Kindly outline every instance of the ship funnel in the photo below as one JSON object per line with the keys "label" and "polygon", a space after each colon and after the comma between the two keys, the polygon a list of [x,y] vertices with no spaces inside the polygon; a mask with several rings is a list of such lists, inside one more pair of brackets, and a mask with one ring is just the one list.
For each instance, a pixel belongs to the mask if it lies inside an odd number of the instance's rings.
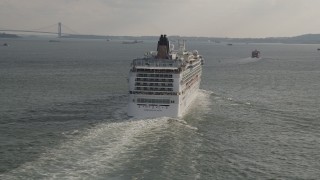
{"label": "ship funnel", "polygon": [[169,59],[169,42],[166,36],[167,35],[161,35],[158,42],[157,50],[157,54],[156,58],[159,59]]}

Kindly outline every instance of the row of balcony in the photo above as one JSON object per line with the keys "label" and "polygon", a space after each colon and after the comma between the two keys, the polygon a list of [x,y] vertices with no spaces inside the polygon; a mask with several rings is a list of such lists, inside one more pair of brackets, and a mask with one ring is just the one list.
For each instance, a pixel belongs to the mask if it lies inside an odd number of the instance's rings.
{"label": "row of balcony", "polygon": [[166,91],[170,92],[173,91],[173,88],[161,88],[147,87],[135,87],[135,90],[152,91]]}
{"label": "row of balcony", "polygon": [[167,83],[142,83],[138,82],[134,84],[136,85],[134,86],[154,86],[169,87],[173,87],[173,84],[171,83],[165,84]]}
{"label": "row of balcony", "polygon": [[179,74],[181,72],[181,68],[177,69],[172,69],[174,70],[170,69],[140,69],[140,68],[138,69],[134,67],[130,70],[133,72],[151,73],[166,73],[175,74]]}
{"label": "row of balcony", "polygon": [[194,75],[199,73],[200,71],[201,73],[201,68],[199,68],[195,70],[191,73],[182,78],[182,81],[185,82],[189,81],[190,79],[194,77]]}
{"label": "row of balcony", "polygon": [[145,103],[160,104],[170,104],[171,102],[173,103],[174,101],[169,100],[171,99],[153,99],[141,98],[137,98],[137,103]]}
{"label": "row of balcony", "polygon": [[136,94],[140,95],[138,94],[147,95],[172,95],[176,96],[181,94],[180,93],[174,92],[167,92],[151,91],[129,91],[130,94]]}
{"label": "row of balcony", "polygon": [[153,77],[168,78],[172,78],[173,77],[172,74],[137,74],[137,77]]}
{"label": "row of balcony", "polygon": [[145,82],[173,82],[173,79],[160,79],[146,78],[138,78],[134,79],[138,82],[138,81]]}

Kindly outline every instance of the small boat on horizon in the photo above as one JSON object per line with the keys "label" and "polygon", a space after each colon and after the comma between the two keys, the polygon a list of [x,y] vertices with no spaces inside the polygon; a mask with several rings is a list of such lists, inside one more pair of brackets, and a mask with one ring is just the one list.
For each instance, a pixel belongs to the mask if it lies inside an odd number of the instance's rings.
{"label": "small boat on horizon", "polygon": [[135,41],[123,41],[122,44],[130,44],[143,43],[143,41],[133,40]]}
{"label": "small boat on horizon", "polygon": [[253,52],[252,50],[251,58],[260,58],[260,51],[256,50],[254,50]]}
{"label": "small boat on horizon", "polygon": [[9,44],[8,43],[4,43],[3,46],[9,46]]}

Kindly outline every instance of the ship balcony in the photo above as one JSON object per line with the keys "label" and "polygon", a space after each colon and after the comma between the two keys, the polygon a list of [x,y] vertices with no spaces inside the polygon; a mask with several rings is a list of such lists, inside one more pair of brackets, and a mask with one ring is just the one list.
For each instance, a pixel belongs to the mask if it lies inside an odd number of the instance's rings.
{"label": "ship balcony", "polygon": [[149,77],[164,78],[172,78],[173,77],[172,74],[138,74],[135,76],[140,77]]}
{"label": "ship balcony", "polygon": [[143,82],[173,82],[173,79],[159,79],[145,78],[136,78],[136,82],[140,82],[138,81]]}
{"label": "ship balcony", "polygon": [[141,59],[137,59],[133,60],[132,65],[133,67],[146,68],[153,68],[170,69],[176,69],[182,66],[182,61],[169,59],[158,59],[148,58],[145,58]]}
{"label": "ship balcony", "polygon": [[159,87],[161,88],[153,87],[135,87],[135,90],[142,91],[151,91],[166,92],[172,92],[173,90],[173,88],[169,88]]}
{"label": "ship balcony", "polygon": [[180,95],[180,93],[179,92],[175,92],[161,91],[144,91],[141,90],[137,91],[129,91],[130,94],[145,95],[167,95],[171,96],[174,95],[172,96]]}
{"label": "ship balcony", "polygon": [[181,73],[181,68],[173,68],[169,69],[155,68],[148,68],[142,67],[138,66],[140,67],[133,66],[131,69],[131,72],[148,73],[152,74],[153,73],[164,73],[177,74]]}
{"label": "ship balcony", "polygon": [[142,83],[138,82],[134,84],[136,85],[134,86],[141,86],[156,87],[173,87],[173,84],[171,83],[165,84],[167,83]]}

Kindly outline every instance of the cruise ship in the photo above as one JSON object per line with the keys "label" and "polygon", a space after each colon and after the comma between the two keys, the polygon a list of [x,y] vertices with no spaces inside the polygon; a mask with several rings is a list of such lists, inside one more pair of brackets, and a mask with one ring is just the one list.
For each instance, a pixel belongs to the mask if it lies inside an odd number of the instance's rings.
{"label": "cruise ship", "polygon": [[185,49],[185,41],[178,41],[178,49],[174,50],[174,45],[170,43],[166,35],[161,35],[157,47],[157,51],[153,51],[146,53],[144,57],[132,60],[129,76],[129,91],[128,116],[145,118],[150,117],[179,117],[183,116],[197,96],[201,79],[202,70],[202,66],[204,62],[204,58],[195,50],[191,52]]}

